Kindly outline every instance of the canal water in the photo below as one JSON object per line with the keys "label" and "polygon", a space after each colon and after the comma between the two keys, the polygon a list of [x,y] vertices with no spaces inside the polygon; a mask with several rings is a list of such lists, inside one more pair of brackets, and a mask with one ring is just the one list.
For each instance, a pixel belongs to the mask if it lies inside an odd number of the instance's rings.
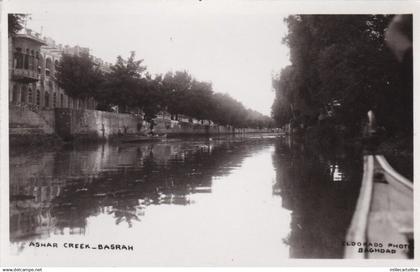
{"label": "canal water", "polygon": [[[10,156],[10,231],[11,253],[16,264],[23,262],[27,264],[47,263],[62,265],[274,265],[291,258],[342,258],[344,238],[357,200],[362,174],[362,157],[356,150],[296,144],[285,138],[256,136],[182,140],[171,139],[166,142],[118,145],[107,144],[63,147],[58,150],[12,150]],[[50,246],[56,243],[57,247],[37,247],[36,241]],[[124,249],[99,249],[112,244]]]}

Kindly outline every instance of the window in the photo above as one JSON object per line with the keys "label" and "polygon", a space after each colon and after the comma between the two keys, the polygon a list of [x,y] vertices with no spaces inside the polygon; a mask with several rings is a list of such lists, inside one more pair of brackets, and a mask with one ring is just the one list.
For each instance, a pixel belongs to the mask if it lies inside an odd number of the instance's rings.
{"label": "window", "polygon": [[60,94],[60,107],[64,107],[64,95],[62,94]]}
{"label": "window", "polygon": [[37,90],[36,95],[36,105],[40,106],[40,92],[41,91]]}
{"label": "window", "polygon": [[52,68],[52,62],[50,58],[47,58],[46,61],[46,75],[49,76],[50,74],[50,72]]}
{"label": "window", "polygon": [[22,69],[23,67],[23,58],[22,49],[20,48],[16,48],[16,50],[14,54],[14,65],[15,65],[14,67],[18,69]]}
{"label": "window", "polygon": [[29,69],[32,70],[36,70],[35,63],[35,59],[34,50],[32,50],[30,51],[29,62]]}
{"label": "window", "polygon": [[17,102],[18,90],[18,89],[17,85],[15,85],[13,86],[12,95],[12,102],[15,103]]}
{"label": "window", "polygon": [[26,54],[24,56],[24,69],[28,69],[29,67],[29,56],[30,58],[29,53],[29,49],[26,49]]}
{"label": "window", "polygon": [[32,90],[33,89],[29,88],[28,93],[28,103],[31,103],[32,105],[33,101],[33,95]]}
{"label": "window", "polygon": [[56,107],[57,97],[56,93],[54,91],[53,96],[53,108],[55,108]]}
{"label": "window", "polygon": [[45,107],[49,107],[49,93],[47,92],[45,92],[45,101],[44,105]]}
{"label": "window", "polygon": [[22,87],[21,92],[21,103],[26,103],[27,93],[26,87]]}
{"label": "window", "polygon": [[40,53],[38,56],[38,62],[37,64],[38,72],[40,75],[43,71],[44,70],[43,65],[43,61],[44,61],[42,56]]}

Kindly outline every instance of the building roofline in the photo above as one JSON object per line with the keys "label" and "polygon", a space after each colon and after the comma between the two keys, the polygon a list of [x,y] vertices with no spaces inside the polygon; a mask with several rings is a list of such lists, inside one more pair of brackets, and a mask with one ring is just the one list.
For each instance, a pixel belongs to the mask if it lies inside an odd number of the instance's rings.
{"label": "building roofline", "polygon": [[34,36],[26,34],[27,33],[20,33],[15,35],[14,34],[14,38],[22,38],[31,40],[40,44],[41,45],[46,45],[48,44],[44,41]]}

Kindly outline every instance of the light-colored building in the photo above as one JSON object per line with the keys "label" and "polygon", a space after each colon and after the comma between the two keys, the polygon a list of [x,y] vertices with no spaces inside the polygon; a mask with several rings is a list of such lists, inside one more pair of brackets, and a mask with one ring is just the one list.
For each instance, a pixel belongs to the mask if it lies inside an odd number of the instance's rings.
{"label": "light-colored building", "polygon": [[78,109],[95,109],[97,102],[93,99],[74,99],[67,95],[64,90],[59,87],[55,79],[56,68],[63,53],[80,55],[79,54],[85,53],[89,54],[89,48],[85,48],[78,46],[71,47],[67,46],[57,45],[53,39],[45,37],[41,39],[41,35],[28,29],[24,29],[23,31],[9,38],[9,103],[21,106],[27,106],[33,109],[73,108]]}

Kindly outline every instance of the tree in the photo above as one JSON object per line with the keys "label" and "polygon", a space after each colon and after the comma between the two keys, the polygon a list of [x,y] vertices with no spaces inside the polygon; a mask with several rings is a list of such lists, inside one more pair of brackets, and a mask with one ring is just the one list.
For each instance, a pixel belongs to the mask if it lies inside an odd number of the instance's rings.
{"label": "tree", "polygon": [[143,80],[143,84],[146,84],[143,88],[144,92],[142,102],[140,105],[144,114],[145,120],[151,124],[151,128],[153,128],[154,124],[153,120],[159,112],[164,110],[165,108],[166,99],[163,92],[162,85],[162,75],[158,75],[153,78],[151,76],[147,76],[145,80]]}
{"label": "tree", "polygon": [[304,101],[297,96],[300,83],[297,79],[296,74],[297,74],[295,66],[290,65],[284,68],[281,73],[279,78],[274,78],[272,82],[273,87],[276,93],[275,100],[272,107],[272,115],[275,120],[280,127],[290,122],[291,120],[296,118],[296,111],[304,109],[304,105],[302,105]]}
{"label": "tree", "polygon": [[201,82],[197,80],[193,80],[192,83],[191,89],[188,90],[186,94],[187,99],[188,107],[184,107],[186,108],[185,114],[186,114],[200,120],[211,119],[211,114],[213,110],[212,98],[213,92],[211,83],[205,82]]}
{"label": "tree", "polygon": [[247,127],[246,120],[247,111],[241,103],[237,101],[227,94],[216,93],[213,97],[214,97],[214,109],[213,120],[220,124],[225,125],[230,125],[238,128]]}
{"label": "tree", "polygon": [[56,68],[55,78],[58,84],[70,97],[77,98],[100,98],[100,89],[104,81],[104,75],[88,54],[73,55],[69,54],[63,54]]}
{"label": "tree", "polygon": [[192,88],[193,80],[192,76],[186,71],[176,71],[175,74],[171,72],[166,73],[162,81],[163,86],[163,90],[167,97],[167,108],[170,113],[174,115],[182,114],[186,114],[189,106],[187,94]]}
{"label": "tree", "polygon": [[[273,80],[273,86],[276,92],[276,98],[273,104],[272,113],[278,124],[284,124],[294,120],[310,120],[311,125],[315,125],[319,115],[328,113],[333,116],[337,123],[345,126],[353,135],[359,132],[362,120],[369,109],[373,109],[378,112],[382,120],[389,119],[385,117],[384,109],[390,110],[394,108],[392,96],[396,97],[399,87],[398,70],[396,62],[384,45],[384,32],[392,16],[378,15],[293,15],[286,19],[289,31],[284,41],[290,48],[291,65],[282,70],[280,77]],[[390,128],[394,127],[396,119],[383,121]],[[397,113],[398,117],[400,120],[401,114]]]}
{"label": "tree", "polygon": [[244,107],[240,102],[225,94],[214,94],[211,83],[194,79],[187,71],[167,72],[165,76],[159,75],[153,76],[146,71],[146,67],[142,65],[143,60],[135,60],[135,53],[131,52],[130,57],[126,60],[119,56],[115,64],[111,67],[111,71],[105,75],[103,74],[88,55],[64,55],[57,67],[57,82],[70,96],[79,98],[94,97],[99,103],[98,109],[110,110],[117,106],[120,112],[144,112],[144,119],[150,123],[153,128],[155,118],[160,111],[167,111],[173,115],[183,114],[199,120],[211,120],[218,124],[228,125],[238,128],[248,127],[261,128],[271,125],[272,119],[259,113]]}
{"label": "tree", "polygon": [[9,35],[13,35],[17,33],[21,30],[23,29],[23,25],[27,15],[23,14],[8,14],[8,33]]}
{"label": "tree", "polygon": [[143,74],[146,69],[146,67],[142,65],[143,60],[135,60],[135,52],[133,51],[128,59],[126,60],[119,56],[118,57],[115,65],[111,66],[111,72],[107,74],[103,92],[101,95],[103,101],[111,105],[118,106],[121,112],[126,112],[131,108],[139,108],[139,105],[143,104],[144,92],[144,88],[146,84],[142,83]]}

